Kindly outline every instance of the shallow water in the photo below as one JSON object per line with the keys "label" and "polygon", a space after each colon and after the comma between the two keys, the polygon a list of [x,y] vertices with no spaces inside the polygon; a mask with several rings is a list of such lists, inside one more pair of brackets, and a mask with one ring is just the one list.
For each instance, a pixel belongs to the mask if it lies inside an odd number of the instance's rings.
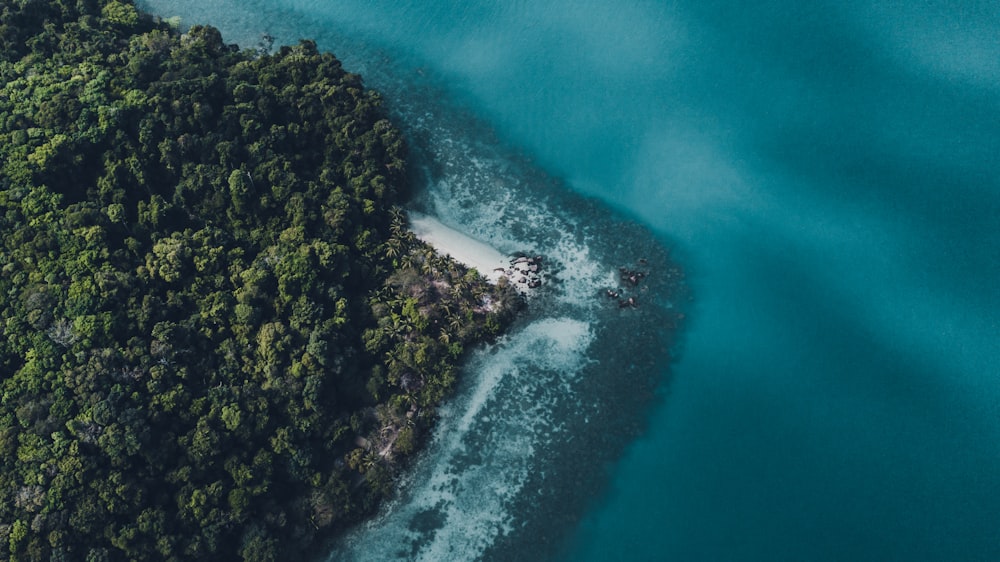
{"label": "shallow water", "polygon": [[[1000,197],[1000,8],[993,2],[931,0],[917,4],[848,2],[547,2],[227,1],[157,0],[145,3],[158,13],[216,24],[230,41],[252,46],[266,30],[283,42],[310,35],[381,91],[413,144],[423,191],[415,206],[506,251],[529,249],[560,257],[561,283],[508,338],[472,358],[461,392],[399,499],[378,519],[335,547],[347,558],[447,559],[561,557],[568,560],[757,559],[994,559],[1000,556]],[[593,293],[614,280],[611,265],[643,254],[665,261],[662,246],[673,247],[686,269],[695,296],[679,359],[667,378],[666,334],[644,329],[593,299]],[[672,302],[640,309],[643,322],[669,317]],[[635,225],[573,194],[595,197],[640,223]],[[621,438],[644,432],[618,461]]]}

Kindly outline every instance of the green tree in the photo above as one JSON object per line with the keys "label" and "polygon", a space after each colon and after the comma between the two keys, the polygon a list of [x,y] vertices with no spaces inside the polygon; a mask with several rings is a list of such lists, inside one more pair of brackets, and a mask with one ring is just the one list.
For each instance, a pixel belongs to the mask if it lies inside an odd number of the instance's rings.
{"label": "green tree", "polygon": [[495,332],[507,313],[482,311],[478,295],[489,293],[500,303],[505,294],[449,260],[439,258],[405,230],[405,215],[397,206],[406,187],[401,136],[385,118],[379,97],[309,40],[268,54],[227,46],[215,28],[194,26],[184,34],[137,11],[131,0],[9,1],[0,8],[0,242],[0,475],[0,551],[23,560],[264,560],[300,556],[323,537],[372,511],[434,417],[433,408],[453,384],[460,351],[478,338]]}

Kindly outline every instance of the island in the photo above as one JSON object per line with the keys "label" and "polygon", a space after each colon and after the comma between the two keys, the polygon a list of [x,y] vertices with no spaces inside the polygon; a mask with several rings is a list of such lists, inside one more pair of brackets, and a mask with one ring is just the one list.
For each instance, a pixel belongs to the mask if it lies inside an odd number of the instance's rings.
{"label": "island", "polygon": [[414,234],[401,204],[407,195],[405,147],[400,133],[386,117],[379,96],[310,41],[272,51],[228,46],[215,28],[196,26],[182,33],[168,23],[140,12],[129,0],[6,1],[0,9],[0,409],[0,553],[12,560],[119,561],[170,560],[285,560],[307,555],[321,542],[372,512],[393,487],[394,477],[434,424],[436,407],[452,390],[466,348],[499,335],[524,301],[511,281],[441,255]]}

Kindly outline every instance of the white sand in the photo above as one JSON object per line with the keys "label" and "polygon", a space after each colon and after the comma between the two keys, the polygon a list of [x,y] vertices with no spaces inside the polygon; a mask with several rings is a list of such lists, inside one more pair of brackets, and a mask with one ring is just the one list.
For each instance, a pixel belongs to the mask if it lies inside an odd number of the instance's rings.
{"label": "white sand", "polygon": [[496,283],[503,274],[493,269],[509,267],[509,258],[491,246],[447,226],[429,216],[409,211],[410,227],[417,238],[432,246],[438,252],[443,255],[449,255],[454,259],[470,268],[474,268],[492,283]]}

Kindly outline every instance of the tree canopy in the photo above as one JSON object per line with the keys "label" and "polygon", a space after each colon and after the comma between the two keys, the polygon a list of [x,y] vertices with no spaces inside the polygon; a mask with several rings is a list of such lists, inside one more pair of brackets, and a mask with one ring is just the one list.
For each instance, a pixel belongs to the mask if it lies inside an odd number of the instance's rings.
{"label": "tree canopy", "polygon": [[310,41],[267,54],[226,45],[215,28],[196,26],[182,34],[123,0],[6,0],[0,9],[0,399],[0,548],[13,560],[273,560],[291,557],[370,511],[388,491],[399,460],[413,450],[434,418],[434,407],[451,389],[464,347],[498,333],[518,300],[507,287],[495,287],[412,238],[398,207],[405,185],[404,146],[399,132],[385,117],[378,95]]}

